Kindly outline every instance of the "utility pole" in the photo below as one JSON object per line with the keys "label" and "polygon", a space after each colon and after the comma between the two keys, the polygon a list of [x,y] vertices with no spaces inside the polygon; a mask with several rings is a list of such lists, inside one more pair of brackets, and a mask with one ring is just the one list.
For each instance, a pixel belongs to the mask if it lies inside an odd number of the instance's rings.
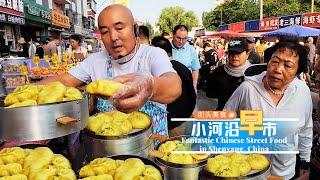
{"label": "utility pole", "polygon": [[314,0],[311,0],[311,11],[313,14],[314,10]]}
{"label": "utility pole", "polygon": [[259,0],[260,10],[260,19],[263,19],[263,0]]}
{"label": "utility pole", "polygon": [[222,15],[222,9],[221,7],[220,16],[220,25],[221,25],[223,20]]}

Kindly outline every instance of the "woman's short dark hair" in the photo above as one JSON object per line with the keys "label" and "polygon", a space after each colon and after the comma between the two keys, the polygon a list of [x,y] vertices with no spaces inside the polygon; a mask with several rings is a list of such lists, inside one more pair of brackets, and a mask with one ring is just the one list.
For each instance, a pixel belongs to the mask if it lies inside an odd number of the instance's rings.
{"label": "woman's short dark hair", "polygon": [[76,41],[80,44],[82,40],[82,37],[79,35],[74,34],[70,36],[69,39],[72,39]]}
{"label": "woman's short dark hair", "polygon": [[168,56],[172,56],[172,46],[169,40],[161,36],[158,36],[154,37],[151,41],[151,45],[164,49],[168,55]]}
{"label": "woman's short dark hair", "polygon": [[298,68],[297,75],[298,75],[303,72],[305,72],[307,71],[308,61],[308,51],[306,47],[300,44],[299,43],[298,39],[292,38],[281,38],[280,41],[273,46],[269,48],[268,49],[268,56],[266,60],[271,59],[272,56],[276,51],[281,50],[287,49],[291,50],[296,53],[299,57]]}

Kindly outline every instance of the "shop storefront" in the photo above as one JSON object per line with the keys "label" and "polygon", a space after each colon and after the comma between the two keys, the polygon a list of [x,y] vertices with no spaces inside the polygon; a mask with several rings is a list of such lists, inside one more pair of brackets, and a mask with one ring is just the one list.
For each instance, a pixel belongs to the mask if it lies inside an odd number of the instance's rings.
{"label": "shop storefront", "polygon": [[18,0],[14,1],[8,0],[0,1],[0,37],[4,38],[6,42],[6,44],[8,44],[11,49],[15,49],[15,42],[20,36],[20,26],[25,24],[25,21],[23,7],[23,0]]}
{"label": "shop storefront", "polygon": [[25,0],[24,8],[25,12],[26,23],[24,27],[22,27],[22,35],[26,36],[27,38],[31,38],[34,40],[41,41],[45,41],[47,37],[51,36],[50,35],[48,31],[48,27],[50,27],[51,23],[51,10],[48,8],[44,6],[38,4],[30,0]]}

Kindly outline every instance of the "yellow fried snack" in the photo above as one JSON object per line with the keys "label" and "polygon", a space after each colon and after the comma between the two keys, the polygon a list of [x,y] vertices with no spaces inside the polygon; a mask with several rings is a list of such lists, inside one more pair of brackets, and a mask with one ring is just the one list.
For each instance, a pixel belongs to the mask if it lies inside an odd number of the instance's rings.
{"label": "yellow fried snack", "polygon": [[248,161],[250,165],[253,170],[262,170],[269,166],[269,161],[264,155],[256,154],[251,154],[247,157],[247,161]]}
{"label": "yellow fried snack", "polygon": [[64,95],[65,97],[64,96],[63,101],[70,101],[82,99],[83,97],[82,93],[76,88],[72,87],[67,87],[66,91]]}
{"label": "yellow fried snack", "polygon": [[177,146],[175,142],[172,141],[168,141],[164,143],[160,145],[160,146],[158,150],[166,154],[167,155],[169,154],[176,149]]}
{"label": "yellow fried snack", "polygon": [[86,87],[86,91],[91,94],[96,94],[106,96],[111,96],[117,91],[124,87],[124,85],[120,83],[108,80],[99,80],[97,81],[92,82]]}
{"label": "yellow fried snack", "polygon": [[73,170],[71,169],[59,169],[59,167],[56,171],[56,173],[54,177],[54,180],[75,180],[77,179],[75,174]]}
{"label": "yellow fried snack", "polygon": [[251,166],[250,165],[247,161],[241,160],[233,160],[232,159],[231,164],[235,166],[239,169],[240,175],[244,176],[248,174],[251,170]]}
{"label": "yellow fried snack", "polygon": [[247,161],[247,157],[249,156],[243,154],[232,152],[234,153],[229,154],[230,156],[228,157],[230,157],[232,161]]}
{"label": "yellow fried snack", "polygon": [[119,128],[119,130],[121,133],[122,134],[126,134],[130,133],[131,129],[132,131],[132,126],[129,120],[125,119],[118,119],[114,118],[111,123],[113,124],[111,125],[115,128]]}
{"label": "yellow fried snack", "polygon": [[51,166],[55,167],[53,168],[64,169],[71,169],[71,166],[69,160],[62,155],[60,154],[54,154],[52,161],[50,165]]}
{"label": "yellow fried snack", "polygon": [[116,126],[112,123],[111,122],[109,123],[102,124],[100,129],[97,133],[98,135],[107,136],[118,136],[122,135],[122,131],[121,131],[120,127]]}
{"label": "yellow fried snack", "polygon": [[26,106],[33,106],[37,105],[37,102],[34,100],[25,100],[25,101],[12,104],[13,105],[8,106],[8,108],[25,107]]}
{"label": "yellow fried snack", "polygon": [[8,176],[0,177],[0,180],[28,180],[27,176],[22,174],[15,174],[17,175]]}
{"label": "yellow fried snack", "polygon": [[2,162],[2,164],[6,164],[15,163],[23,164],[23,161],[26,155],[24,150],[22,148],[18,147],[15,147],[11,148],[5,148],[0,151],[0,158]]}
{"label": "yellow fried snack", "polygon": [[110,174],[114,173],[115,169],[117,168],[116,161],[112,159],[108,158],[97,158],[89,163],[89,164],[81,168],[79,173],[80,177],[80,178],[94,176],[106,174]]}
{"label": "yellow fried snack", "polygon": [[38,97],[38,104],[46,104],[50,103],[61,102],[62,101],[66,91],[66,88],[62,83],[58,82],[52,82],[43,87],[43,88],[39,94]]}
{"label": "yellow fried snack", "polygon": [[88,124],[87,126],[89,130],[94,131],[92,132],[96,132],[100,131],[102,124],[107,123],[111,123],[112,119],[112,117],[108,116],[103,113],[99,113],[101,114],[98,114],[94,116],[89,117]]}
{"label": "yellow fried snack", "polygon": [[119,167],[124,163],[124,160],[116,160],[116,164],[118,168]]}
{"label": "yellow fried snack", "polygon": [[38,87],[35,85],[24,85],[26,86],[22,86],[15,89],[14,92],[7,95],[4,101],[5,106],[8,106],[13,104],[22,102],[28,100],[37,100],[39,91]]}
{"label": "yellow fried snack", "polygon": [[146,177],[150,177],[154,179],[155,180],[162,180],[162,177],[160,171],[156,168],[150,165],[146,165],[145,168],[146,166],[144,173],[143,171],[143,176]]}
{"label": "yellow fried snack", "polygon": [[231,159],[230,158],[223,155],[219,155],[213,158],[208,158],[206,167],[204,168],[209,172],[210,172],[214,174],[217,174],[218,170],[220,167],[221,166],[225,165],[225,164],[229,165],[231,163]]}
{"label": "yellow fried snack", "polygon": [[128,120],[132,123],[132,127],[138,129],[144,129],[148,127],[151,123],[151,122],[150,118],[143,113],[139,112],[133,112],[129,114]]}
{"label": "yellow fried snack", "polygon": [[104,175],[92,176],[81,179],[79,180],[113,180],[113,177],[111,175],[107,174],[102,174]]}
{"label": "yellow fried snack", "polygon": [[143,162],[140,159],[136,158],[130,158],[126,160],[125,161],[120,167],[116,169],[115,176],[115,180],[130,180],[137,176],[143,175],[142,174],[145,170],[145,166]]}
{"label": "yellow fried snack", "polygon": [[192,154],[170,154],[168,158],[168,162],[170,162],[178,164],[194,164],[194,161],[191,155]]}
{"label": "yellow fried snack", "polygon": [[207,159],[210,155],[211,154],[192,154],[192,156],[195,160],[200,161]]}
{"label": "yellow fried snack", "polygon": [[29,180],[46,180],[52,178],[56,175],[56,169],[39,169],[36,171],[30,172],[29,176]]}
{"label": "yellow fried snack", "polygon": [[110,116],[114,119],[118,119],[123,120],[121,119],[126,119],[130,116],[128,114],[118,111],[111,111],[109,112],[105,112],[104,114],[108,116]]}
{"label": "yellow fried snack", "polygon": [[238,177],[240,176],[240,172],[239,168],[231,164],[224,164],[220,166],[217,170],[215,174],[216,176],[225,177]]}
{"label": "yellow fried snack", "polygon": [[16,163],[13,163],[5,165],[0,165],[0,177],[3,176],[13,176],[11,175],[21,174],[22,172],[22,166],[20,164]]}
{"label": "yellow fried snack", "polygon": [[45,147],[37,147],[39,148],[35,148],[32,153],[31,153],[25,158],[24,163],[24,167],[22,168],[26,169],[27,173],[30,172],[35,172],[48,166],[51,162],[54,157],[54,154],[49,148]]}

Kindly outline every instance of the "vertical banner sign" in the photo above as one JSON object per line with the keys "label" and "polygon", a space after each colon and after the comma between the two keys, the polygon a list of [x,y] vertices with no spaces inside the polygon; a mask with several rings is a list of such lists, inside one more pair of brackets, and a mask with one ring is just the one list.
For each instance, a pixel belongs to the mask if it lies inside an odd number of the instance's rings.
{"label": "vertical banner sign", "polygon": [[300,15],[291,15],[289,16],[283,16],[279,18],[279,28],[283,28],[291,25],[302,25],[302,16]]}
{"label": "vertical banner sign", "polygon": [[320,27],[320,12],[317,12],[313,13],[306,13],[302,15],[302,22],[303,26],[312,27]]}

